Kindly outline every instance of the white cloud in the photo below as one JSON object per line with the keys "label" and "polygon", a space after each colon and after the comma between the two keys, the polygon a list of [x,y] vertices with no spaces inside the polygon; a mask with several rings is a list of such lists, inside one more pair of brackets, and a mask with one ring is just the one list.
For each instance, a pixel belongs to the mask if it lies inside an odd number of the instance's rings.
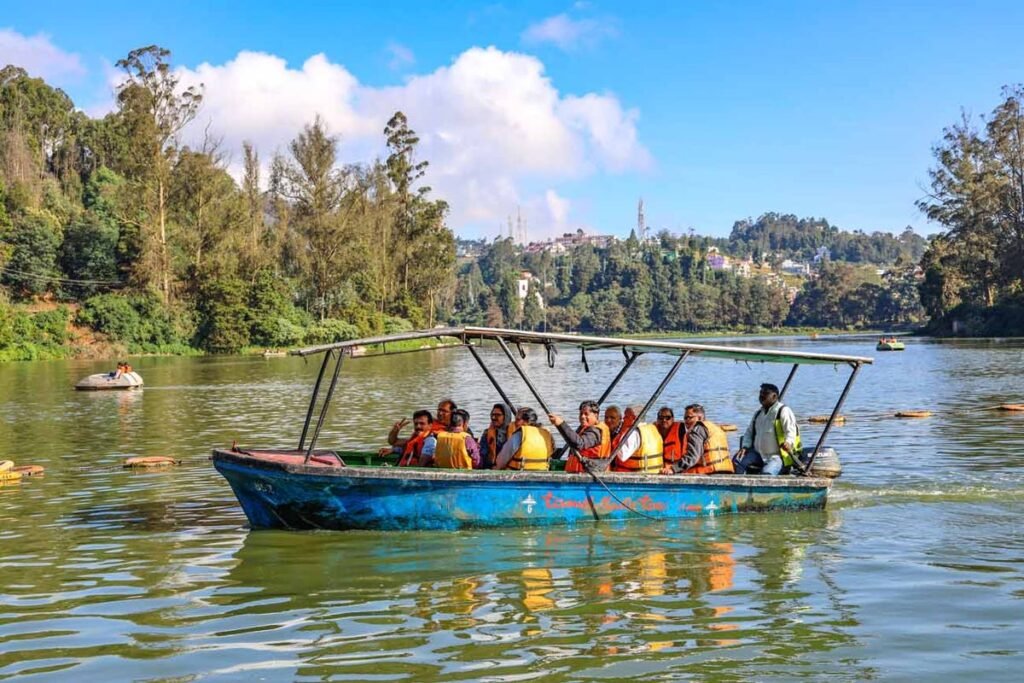
{"label": "white cloud", "polygon": [[601,19],[591,18],[574,19],[564,12],[544,19],[527,27],[521,37],[524,43],[531,45],[550,43],[566,51],[571,51],[583,46],[592,47],[603,39],[617,35],[618,31],[613,20],[606,18]]}
{"label": "white cloud", "polygon": [[0,32],[0,67],[11,64],[24,68],[30,75],[48,80],[59,80],[84,76],[86,72],[79,55],[63,51],[52,43],[48,35],[39,33],[34,36],[25,36],[9,28],[2,28]]}
{"label": "white cloud", "polygon": [[389,68],[395,71],[402,70],[415,64],[416,59],[412,50],[407,46],[394,42],[389,42],[386,48],[390,56],[389,64]]}
{"label": "white cloud", "polygon": [[[652,161],[637,136],[637,111],[624,108],[613,94],[564,95],[554,86],[537,57],[490,48],[470,48],[445,67],[409,78],[401,85],[380,88],[361,85],[347,69],[320,54],[307,59],[300,68],[292,68],[279,56],[243,51],[226,64],[176,70],[184,86],[204,83],[204,104],[195,122],[185,132],[185,142],[200,143],[205,129],[223,139],[226,150],[233,153],[236,173],[242,140],[254,142],[266,162],[275,150],[286,151],[288,142],[319,113],[332,133],[340,136],[344,161],[367,161],[386,154],[382,130],[394,111],[403,110],[420,139],[417,156],[430,162],[425,181],[452,206],[450,225],[462,233],[491,235],[520,205],[529,221],[531,238],[555,234],[572,224],[571,202],[557,193],[555,183],[603,172],[619,173],[646,169]],[[526,187],[552,188],[528,192]]]}

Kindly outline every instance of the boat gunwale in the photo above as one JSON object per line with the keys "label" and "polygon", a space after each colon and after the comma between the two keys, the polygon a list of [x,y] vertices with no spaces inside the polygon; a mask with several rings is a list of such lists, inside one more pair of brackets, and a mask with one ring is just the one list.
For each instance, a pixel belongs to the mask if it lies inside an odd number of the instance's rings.
{"label": "boat gunwale", "polygon": [[[596,477],[555,471],[505,470],[447,470],[405,467],[339,466],[308,465],[301,462],[291,463],[265,459],[253,454],[236,452],[229,449],[214,449],[211,459],[215,465],[221,460],[252,469],[281,472],[288,475],[319,476],[335,478],[382,479],[427,482],[503,483],[512,482],[584,484],[589,485],[593,483],[668,486],[739,487],[821,489],[831,490],[833,480],[826,477],[722,474],[716,475],[657,475],[604,472]],[[271,451],[275,449],[253,449],[257,451]]]}

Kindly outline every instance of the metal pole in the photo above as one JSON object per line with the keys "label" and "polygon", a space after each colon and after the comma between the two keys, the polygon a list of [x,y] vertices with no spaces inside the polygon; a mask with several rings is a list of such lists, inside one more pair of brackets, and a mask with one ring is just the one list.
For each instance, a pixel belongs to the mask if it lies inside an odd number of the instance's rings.
{"label": "metal pole", "polygon": [[514,416],[516,408],[485,364],[473,344],[467,342],[467,346],[471,354],[478,363],[486,376],[497,391],[507,406],[511,411]]}
{"label": "metal pole", "polygon": [[668,373],[658,386],[654,393],[643,407],[639,415],[637,415],[634,422],[623,436],[618,445],[611,454],[611,460],[614,461],[614,459],[631,434],[638,429],[641,422],[651,406],[655,403],[690,353],[688,350],[682,353]]}
{"label": "metal pole", "polygon": [[843,404],[857,374],[862,366],[858,363],[853,364],[853,370],[828,420],[808,461],[805,466],[805,474],[809,474],[814,461],[820,450],[824,444],[827,436]]}
{"label": "metal pole", "polygon": [[331,381],[314,431],[306,454],[304,462],[308,462],[312,454],[328,410],[332,398],[336,387],[344,355],[344,351],[339,349],[337,360]]}
{"label": "metal pole", "polygon": [[320,368],[307,412],[298,447],[299,452],[303,450],[308,429],[315,406],[316,401],[319,394],[321,384],[330,356],[330,352],[325,352],[323,361]]}
{"label": "metal pole", "polygon": [[624,365],[601,396],[597,401],[598,405],[602,405],[630,367],[640,354],[636,352],[633,352],[626,361]]}
{"label": "metal pole", "polygon": [[533,384],[518,361],[514,356],[505,341],[502,337],[497,337],[497,341],[511,363],[525,383],[546,415],[552,412],[541,397]]}
{"label": "metal pole", "polygon": [[785,395],[789,386],[794,377],[799,366],[799,364],[794,364],[785,382],[779,395],[780,402]]}

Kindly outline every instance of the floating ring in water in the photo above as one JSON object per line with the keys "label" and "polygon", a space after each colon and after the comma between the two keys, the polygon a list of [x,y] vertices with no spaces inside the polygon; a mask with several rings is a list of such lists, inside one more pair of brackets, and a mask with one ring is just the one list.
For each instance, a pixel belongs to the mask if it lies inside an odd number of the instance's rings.
{"label": "floating ring in water", "polygon": [[10,471],[14,466],[14,462],[10,460],[0,460],[0,473]]}
{"label": "floating ring in water", "polygon": [[[815,415],[807,418],[809,423],[820,424],[827,423],[829,420],[829,416],[825,415]],[[833,423],[834,424],[844,424],[846,421],[846,417],[842,415],[837,415]]]}
{"label": "floating ring in water", "polygon": [[16,472],[24,476],[37,476],[43,474],[45,468],[42,466],[34,465],[15,466],[11,471]]}
{"label": "floating ring in water", "polygon": [[0,483],[12,482],[20,480],[22,477],[22,473],[11,470],[0,472]]}
{"label": "floating ring in water", "polygon": [[737,426],[733,424],[720,424],[719,427],[725,432],[732,432],[737,431]]}
{"label": "floating ring in water", "polygon": [[148,456],[144,457],[133,457],[125,460],[123,466],[126,468],[145,468],[162,467],[179,465],[182,461],[166,456]]}
{"label": "floating ring in water", "polygon": [[931,416],[933,412],[926,410],[909,410],[907,411],[900,411],[895,413],[895,417],[900,418],[926,418]]}
{"label": "floating ring in water", "polygon": [[999,405],[997,409],[1003,411],[1011,411],[1015,412],[1024,411],[1024,404],[1003,404]]}

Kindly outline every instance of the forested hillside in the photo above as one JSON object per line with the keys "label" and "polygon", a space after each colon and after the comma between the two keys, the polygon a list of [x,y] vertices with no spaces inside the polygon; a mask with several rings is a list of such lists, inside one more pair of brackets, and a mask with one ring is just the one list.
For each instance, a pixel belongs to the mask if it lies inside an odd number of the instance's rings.
{"label": "forested hillside", "polygon": [[13,65],[0,70],[0,357],[19,358],[60,355],[63,339],[52,333],[72,316],[68,307],[49,308],[44,320],[13,304],[17,302],[77,302],[76,322],[91,327],[127,351],[236,350],[249,345],[278,346],[320,342],[435,324],[439,303],[454,279],[454,238],[445,224],[446,202],[430,197],[427,162],[416,158],[417,137],[402,112],[397,112],[382,132],[389,153],[385,161],[352,165],[337,157],[337,143],[317,118],[298,131],[286,152],[263,163],[259,150],[245,146],[239,183],[227,172],[229,157],[214,135],[188,147],[182,141],[182,131],[195,117],[204,97],[201,89],[179,89],[167,51],[153,46],[134,51],[116,65],[124,72],[114,111],[100,119],[89,118],[63,93]]}

